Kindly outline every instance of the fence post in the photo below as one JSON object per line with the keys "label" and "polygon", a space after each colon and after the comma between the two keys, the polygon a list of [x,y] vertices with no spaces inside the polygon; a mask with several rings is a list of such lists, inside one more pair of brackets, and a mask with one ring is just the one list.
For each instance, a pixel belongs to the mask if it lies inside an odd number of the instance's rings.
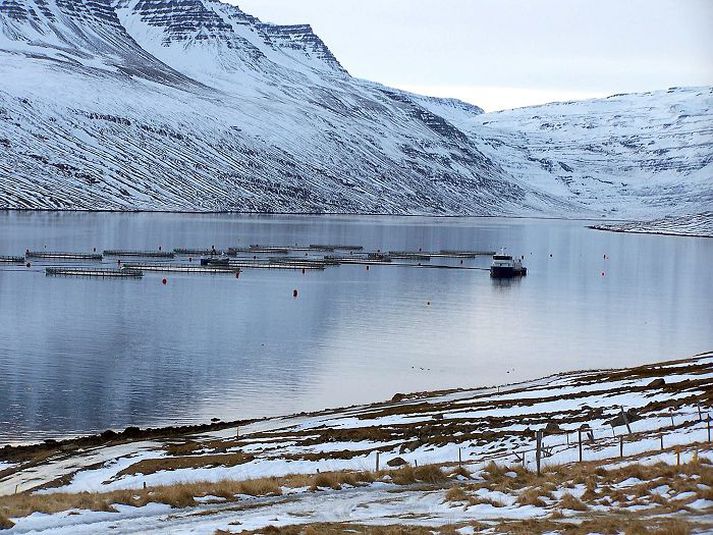
{"label": "fence post", "polygon": [[579,457],[579,461],[581,464],[582,460],[582,432],[581,427],[578,431],[578,439]]}
{"label": "fence post", "polygon": [[707,416],[707,426],[708,442],[711,443],[711,418],[709,414]]}
{"label": "fence post", "polygon": [[670,414],[672,425],[672,427],[676,427],[675,426],[673,414],[673,409],[670,409]]}
{"label": "fence post", "polygon": [[538,430],[536,433],[536,457],[537,475],[540,476],[541,474],[541,452],[542,434],[542,430]]}
{"label": "fence post", "polygon": [[567,432],[566,435],[566,441],[568,446],[570,445],[569,434],[569,432]]}
{"label": "fence post", "polygon": [[699,421],[703,421],[702,414],[701,408],[699,403],[697,406],[698,409]]}
{"label": "fence post", "polygon": [[376,453],[376,466],[375,471],[378,472],[379,472],[379,458],[380,454],[378,450]]}
{"label": "fence post", "polygon": [[620,437],[620,458],[623,458],[623,452],[624,438],[622,434]]}
{"label": "fence post", "polygon": [[460,468],[462,465],[462,449],[460,446],[458,449],[458,464]]}
{"label": "fence post", "polygon": [[620,406],[621,414],[624,422],[627,428],[628,433],[630,436],[632,432],[628,418],[623,408],[623,406]]}
{"label": "fence post", "polygon": [[660,443],[661,451],[665,450],[664,449],[664,443],[663,439],[664,435],[662,433],[660,436]]}
{"label": "fence post", "polygon": [[236,438],[239,438],[240,436],[240,430],[239,426],[236,426]]}

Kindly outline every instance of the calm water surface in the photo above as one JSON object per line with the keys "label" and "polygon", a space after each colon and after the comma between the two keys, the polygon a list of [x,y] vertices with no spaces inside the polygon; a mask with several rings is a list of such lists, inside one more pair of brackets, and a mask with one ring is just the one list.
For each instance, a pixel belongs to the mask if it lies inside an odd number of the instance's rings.
{"label": "calm water surface", "polygon": [[[486,271],[421,269],[390,266],[341,266],[318,272],[245,270],[240,277],[168,274],[168,285],[161,285],[162,274],[148,274],[141,280],[100,280],[45,277],[44,265],[0,267],[0,443],[69,435],[137,425],[150,426],[273,415],[390,398],[395,392],[497,384],[536,377],[562,370],[630,365],[713,350],[713,240],[606,233],[587,230],[584,222],[477,218],[441,219],[427,218],[132,214],[24,213],[0,213],[0,255],[19,254],[27,248],[57,250],[145,249],[263,244],[355,243],[371,249],[497,249],[505,245],[513,254],[525,254],[529,276],[505,285],[491,280]],[[465,266],[487,267],[489,259],[465,260]],[[299,299],[292,299],[292,289],[299,289]]]}

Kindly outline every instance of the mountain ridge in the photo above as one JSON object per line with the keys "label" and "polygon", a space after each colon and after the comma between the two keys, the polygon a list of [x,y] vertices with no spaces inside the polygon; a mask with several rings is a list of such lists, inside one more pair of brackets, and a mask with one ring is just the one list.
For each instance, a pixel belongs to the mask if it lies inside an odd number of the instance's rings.
{"label": "mountain ridge", "polygon": [[[529,147],[543,144],[521,117],[495,129],[491,114],[457,100],[421,96],[351,77],[309,25],[271,25],[218,0],[107,0],[15,0],[0,7],[0,209],[62,209],[430,214],[455,215],[589,215],[626,212],[628,204],[640,210],[651,206],[638,197],[615,210],[615,192],[607,190],[605,202],[597,200],[598,191],[582,171],[580,194],[561,186],[561,177],[542,175],[542,157],[533,158]],[[709,97],[702,98],[703,120],[710,115]]]}

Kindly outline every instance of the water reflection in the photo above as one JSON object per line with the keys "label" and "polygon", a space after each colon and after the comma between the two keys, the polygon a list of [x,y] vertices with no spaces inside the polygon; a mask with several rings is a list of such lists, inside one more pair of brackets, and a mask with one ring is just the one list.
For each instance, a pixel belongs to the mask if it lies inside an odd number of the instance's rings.
{"label": "water reflection", "polygon": [[0,270],[0,441],[100,430],[110,427],[204,422],[213,417],[231,419],[299,411],[387,398],[395,392],[498,383],[542,375],[564,369],[617,366],[692,354],[713,347],[712,275],[713,241],[603,233],[586,230],[580,222],[478,219],[383,218],[151,214],[0,213],[0,255],[31,249],[158,248],[330,242],[357,243],[372,249],[500,249],[524,255],[529,274],[523,279],[499,280],[488,277],[489,259],[465,260],[465,266],[484,270],[449,270],[385,267],[342,266],[319,273],[247,271],[239,277],[170,275],[166,287],[159,283],[163,275],[147,275],[142,281],[45,278],[40,267]]}

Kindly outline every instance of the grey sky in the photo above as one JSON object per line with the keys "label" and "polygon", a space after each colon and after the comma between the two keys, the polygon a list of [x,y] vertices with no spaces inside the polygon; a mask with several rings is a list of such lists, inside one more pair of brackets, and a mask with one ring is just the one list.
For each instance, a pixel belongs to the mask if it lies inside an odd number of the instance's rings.
{"label": "grey sky", "polygon": [[267,21],[282,23],[310,23],[342,63],[353,75],[428,94],[458,97],[492,110],[550,101],[603,96],[615,93],[666,88],[674,85],[713,85],[713,0],[530,0],[230,0],[246,11]]}

